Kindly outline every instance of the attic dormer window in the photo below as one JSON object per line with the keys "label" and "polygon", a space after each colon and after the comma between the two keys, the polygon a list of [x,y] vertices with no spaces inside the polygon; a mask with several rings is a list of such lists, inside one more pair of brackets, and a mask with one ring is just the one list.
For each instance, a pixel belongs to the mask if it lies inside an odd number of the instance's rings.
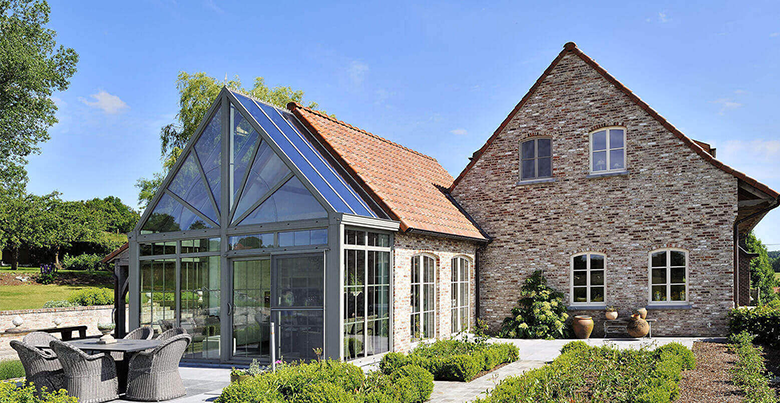
{"label": "attic dormer window", "polygon": [[551,138],[536,138],[525,140],[521,145],[521,180],[532,180],[552,177]]}
{"label": "attic dormer window", "polygon": [[590,134],[591,173],[599,173],[625,171],[626,167],[625,128],[619,127],[612,127],[599,130]]}

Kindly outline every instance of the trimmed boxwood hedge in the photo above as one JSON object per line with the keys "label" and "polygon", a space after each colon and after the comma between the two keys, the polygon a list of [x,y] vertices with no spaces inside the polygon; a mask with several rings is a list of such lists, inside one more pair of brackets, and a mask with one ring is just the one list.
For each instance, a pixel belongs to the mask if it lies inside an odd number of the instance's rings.
{"label": "trimmed boxwood hedge", "polygon": [[405,365],[418,365],[431,373],[435,380],[460,381],[469,382],[481,371],[489,371],[499,365],[516,361],[519,357],[519,351],[515,345],[507,343],[500,343],[494,344],[456,340],[442,340],[429,344],[423,344],[419,346],[408,355],[401,353],[387,353],[380,363],[380,368],[383,373],[388,374]]}
{"label": "trimmed boxwood hedge", "polygon": [[484,399],[477,399],[478,403],[541,402],[582,402],[586,401],[624,403],[667,403],[673,401],[679,394],[678,384],[683,370],[692,369],[695,365],[695,359],[691,351],[678,343],[671,343],[651,351],[646,349],[636,350],[619,350],[608,347],[590,347],[583,343],[572,342],[563,347],[563,353],[550,364],[518,376],[505,379]]}
{"label": "trimmed boxwood hedge", "polygon": [[17,386],[15,382],[0,382],[0,402],[29,403],[79,403],[76,397],[69,396],[65,390],[61,390],[49,393],[45,392],[38,396],[36,394],[36,389],[33,385],[23,386]]}
{"label": "trimmed boxwood hedge", "polygon": [[780,347],[780,300],[775,300],[766,305],[755,307],[743,307],[732,310],[729,314],[729,327],[731,335],[736,335],[745,332],[755,335],[755,341],[759,343],[777,347]]}

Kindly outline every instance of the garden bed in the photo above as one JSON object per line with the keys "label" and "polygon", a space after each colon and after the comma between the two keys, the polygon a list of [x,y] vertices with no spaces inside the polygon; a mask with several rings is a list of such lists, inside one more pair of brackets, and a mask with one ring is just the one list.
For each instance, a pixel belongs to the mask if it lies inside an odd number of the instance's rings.
{"label": "garden bed", "polygon": [[680,394],[677,402],[681,403],[694,402],[706,402],[731,403],[742,402],[742,392],[732,381],[731,371],[737,358],[728,348],[726,343],[703,342],[696,342],[693,346],[693,352],[696,359],[696,368],[685,372],[679,384]]}

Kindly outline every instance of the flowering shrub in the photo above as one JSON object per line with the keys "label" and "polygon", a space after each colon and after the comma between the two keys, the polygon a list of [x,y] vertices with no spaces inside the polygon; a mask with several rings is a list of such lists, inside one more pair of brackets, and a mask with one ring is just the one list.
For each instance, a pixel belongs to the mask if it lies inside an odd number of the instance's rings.
{"label": "flowering shrub", "polygon": [[37,277],[36,281],[40,284],[47,285],[53,283],[55,275],[55,267],[49,264],[45,264],[40,266],[40,273]]}
{"label": "flowering shrub", "polygon": [[498,336],[506,338],[540,338],[549,339],[566,337],[568,331],[564,325],[568,317],[567,308],[563,300],[563,294],[549,287],[541,271],[536,271],[525,282],[521,290],[521,296],[517,306],[512,309],[511,316],[504,319]]}

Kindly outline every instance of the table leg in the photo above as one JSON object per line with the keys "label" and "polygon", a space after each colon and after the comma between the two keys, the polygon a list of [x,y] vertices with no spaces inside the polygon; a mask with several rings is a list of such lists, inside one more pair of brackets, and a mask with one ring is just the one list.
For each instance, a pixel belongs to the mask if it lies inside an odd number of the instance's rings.
{"label": "table leg", "polygon": [[84,328],[80,328],[79,331],[79,336],[81,339],[85,339],[86,337],[86,329]]}
{"label": "table leg", "polygon": [[68,341],[72,339],[72,330],[63,330],[59,333],[61,333],[62,341]]}

